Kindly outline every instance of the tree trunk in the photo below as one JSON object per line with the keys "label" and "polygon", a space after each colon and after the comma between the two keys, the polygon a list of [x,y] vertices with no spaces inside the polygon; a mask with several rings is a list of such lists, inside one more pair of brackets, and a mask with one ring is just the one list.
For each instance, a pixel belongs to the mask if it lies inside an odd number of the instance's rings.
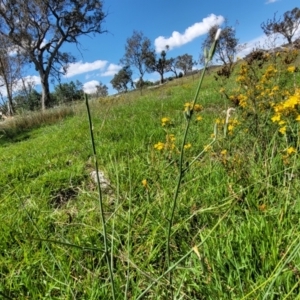
{"label": "tree trunk", "polygon": [[40,74],[42,90],[42,94],[41,105],[43,111],[50,106],[51,99],[48,78],[47,74],[43,73],[45,74]]}
{"label": "tree trunk", "polygon": [[14,109],[12,95],[12,89],[13,88],[9,87],[9,82],[7,80],[6,76],[2,77],[4,78],[7,94],[7,110],[8,108],[7,115],[9,116],[13,116],[14,114]]}
{"label": "tree trunk", "polygon": [[163,77],[164,73],[160,73],[160,78],[161,76],[160,83],[161,84],[165,83],[164,82],[164,75]]}
{"label": "tree trunk", "polygon": [[12,98],[10,94],[8,94],[7,97],[8,97],[7,104],[7,108],[8,110],[7,115],[9,116],[13,116],[14,114],[14,110]]}

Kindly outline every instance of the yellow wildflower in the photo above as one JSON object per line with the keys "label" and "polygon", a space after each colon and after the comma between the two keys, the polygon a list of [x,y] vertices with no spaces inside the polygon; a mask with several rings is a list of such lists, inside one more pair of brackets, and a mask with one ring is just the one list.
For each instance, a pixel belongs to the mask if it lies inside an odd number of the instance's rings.
{"label": "yellow wildflower", "polygon": [[176,139],[174,135],[175,134],[169,134],[166,136],[166,140],[170,142],[174,142]]}
{"label": "yellow wildflower", "polygon": [[202,119],[202,116],[197,116],[196,120],[199,121],[203,120]]}
{"label": "yellow wildflower", "polygon": [[165,143],[159,142],[158,143],[154,145],[154,147],[155,149],[161,151],[159,150],[163,150],[165,145],[163,144]]}
{"label": "yellow wildflower", "polygon": [[186,111],[191,110],[192,106],[192,103],[188,102],[187,101],[184,105],[184,111]]}
{"label": "yellow wildflower", "polygon": [[260,211],[265,211],[266,209],[266,204],[261,204],[263,205],[259,205],[258,207]]}
{"label": "yellow wildflower", "polygon": [[198,112],[202,110],[203,109],[202,105],[198,104],[195,104],[194,107],[194,111]]}
{"label": "yellow wildflower", "polygon": [[[184,105],[184,111],[192,110],[193,103],[187,102]],[[202,110],[203,109],[202,105],[199,104],[195,104],[193,110],[194,111],[198,112]]]}
{"label": "yellow wildflower", "polygon": [[288,72],[294,73],[296,69],[296,67],[294,66],[289,66],[287,69]]}
{"label": "yellow wildflower", "polygon": [[284,102],[283,107],[286,108],[294,109],[297,104],[299,104],[299,102],[300,102],[298,97],[295,94],[294,96],[290,96],[290,98]]}
{"label": "yellow wildflower", "polygon": [[281,134],[286,134],[286,128],[287,130],[286,126],[284,126],[280,128],[279,131]]}
{"label": "yellow wildflower", "polygon": [[227,154],[227,150],[225,149],[221,151],[221,155],[225,156]]}
{"label": "yellow wildflower", "polygon": [[187,143],[189,144],[184,145],[184,149],[186,150],[191,148],[191,143]]}
{"label": "yellow wildflower", "polygon": [[143,187],[147,189],[148,187],[148,183],[146,179],[143,179],[142,182]]}
{"label": "yellow wildflower", "polygon": [[234,127],[234,126],[230,124],[229,126],[228,124],[228,131],[233,131]]}
{"label": "yellow wildflower", "polygon": [[279,122],[281,118],[282,117],[278,114],[276,115],[271,118],[272,122]]}
{"label": "yellow wildflower", "polygon": [[300,121],[300,115],[298,115],[295,120],[298,121]]}
{"label": "yellow wildflower", "polygon": [[213,148],[209,145],[205,145],[204,147],[204,151],[208,152],[209,151]]}
{"label": "yellow wildflower", "polygon": [[297,152],[295,148],[293,147],[288,147],[290,148],[286,149],[287,154],[291,155],[292,154]]}
{"label": "yellow wildflower", "polygon": [[166,117],[164,117],[161,119],[162,125],[162,126],[166,126],[166,125],[170,124],[171,121],[170,118]]}

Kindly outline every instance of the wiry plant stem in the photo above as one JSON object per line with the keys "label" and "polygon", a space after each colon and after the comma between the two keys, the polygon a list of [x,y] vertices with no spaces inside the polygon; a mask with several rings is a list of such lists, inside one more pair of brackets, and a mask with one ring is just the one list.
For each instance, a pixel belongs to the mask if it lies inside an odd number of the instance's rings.
{"label": "wiry plant stem", "polygon": [[115,294],[115,290],[113,273],[108,248],[108,240],[106,226],[103,207],[103,201],[101,188],[100,183],[98,162],[96,152],[95,142],[94,139],[92,122],[91,117],[87,95],[85,93],[85,99],[88,115],[90,133],[92,145],[93,155],[95,167],[95,169],[97,177],[97,185],[99,197],[99,203],[101,219],[103,227],[104,246],[104,250],[108,268],[110,279],[112,291],[112,297],[114,300],[116,299]]}
{"label": "wiry plant stem", "polygon": [[[171,295],[171,299],[174,299],[173,292],[172,271],[171,265],[170,252],[170,247],[171,233],[173,225],[174,218],[176,206],[181,184],[181,182],[185,172],[188,169],[183,169],[184,151],[184,146],[186,142],[189,129],[194,108],[199,95],[200,90],[203,82],[204,77],[208,64],[211,60],[214,54],[216,48],[217,42],[218,37],[217,36],[211,47],[209,52],[205,51],[205,63],[198,85],[191,107],[188,107],[185,113],[186,121],[186,127],[184,132],[182,144],[180,153],[179,166],[179,171],[176,188],[174,193],[171,214],[168,225],[167,242],[166,248],[167,261],[168,269],[170,270],[169,275],[169,283]],[[217,34],[219,37],[219,30]]]}

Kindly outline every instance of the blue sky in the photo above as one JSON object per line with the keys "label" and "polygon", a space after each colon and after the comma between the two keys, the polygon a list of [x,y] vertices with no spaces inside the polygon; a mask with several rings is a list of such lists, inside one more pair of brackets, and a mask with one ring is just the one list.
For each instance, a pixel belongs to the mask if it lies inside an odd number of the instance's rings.
{"label": "blue sky", "polygon": [[[210,26],[217,23],[221,25],[228,19],[228,24],[236,28],[236,33],[239,43],[247,43],[247,47],[241,56],[256,46],[265,47],[271,42],[266,42],[260,24],[273,16],[276,11],[279,17],[286,11],[290,10],[299,5],[299,0],[187,0],[183,1],[175,0],[105,0],[104,5],[104,11],[108,13],[102,28],[108,32],[103,34],[94,36],[84,36],[79,39],[81,45],[78,50],[75,45],[65,45],[63,49],[72,53],[77,59],[76,63],[70,65],[68,75],[62,78],[62,82],[79,81],[83,83],[85,92],[92,92],[96,84],[101,82],[109,87],[109,94],[115,93],[111,86],[110,82],[114,75],[121,67],[119,62],[123,55],[127,38],[131,37],[134,30],[141,31],[149,38],[158,52],[167,44],[171,47],[166,57],[174,57],[187,53],[192,55],[195,60],[199,57],[201,45]],[[36,84],[36,89],[40,91],[39,80],[31,66],[26,75],[31,75]],[[160,75],[153,73],[145,77],[150,80],[158,80]],[[138,73],[133,68],[133,79],[138,78]]]}

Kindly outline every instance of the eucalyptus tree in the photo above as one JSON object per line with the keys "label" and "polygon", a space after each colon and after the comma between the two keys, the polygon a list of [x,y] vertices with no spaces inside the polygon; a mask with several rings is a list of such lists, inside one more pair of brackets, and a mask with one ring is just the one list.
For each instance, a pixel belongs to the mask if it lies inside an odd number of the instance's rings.
{"label": "eucalyptus tree", "polygon": [[188,54],[184,54],[177,57],[175,67],[183,71],[184,75],[186,75],[189,70],[190,72],[195,64],[195,62],[193,60],[193,56]]}
{"label": "eucalyptus tree", "polygon": [[[218,74],[229,77],[232,72],[234,66],[234,62],[235,56],[238,50],[238,40],[236,37],[236,32],[234,27],[226,25],[222,29],[215,51],[214,57],[217,62],[223,63],[222,72]],[[218,25],[213,25],[209,30],[207,36],[202,45],[203,50],[211,45],[214,40],[217,31],[219,27]],[[203,63],[205,59],[204,54],[200,58],[200,62]],[[201,52],[204,53],[204,51]]]}
{"label": "eucalyptus tree", "polygon": [[267,36],[278,33],[285,37],[290,45],[292,44],[292,40],[295,35],[297,32],[300,26],[300,8],[296,7],[290,11],[287,11],[283,14],[283,18],[276,18],[276,13],[274,14],[273,19],[269,19],[261,24],[261,27],[264,32]]}
{"label": "eucalyptus tree", "polygon": [[150,71],[154,72],[158,72],[160,76],[160,83],[162,84],[164,81],[164,75],[165,73],[170,71],[171,70],[170,68],[171,60],[166,58],[167,53],[164,49],[162,52],[161,50],[160,56],[157,56],[155,52],[154,51],[148,56],[147,61],[147,67]]}
{"label": "eucalyptus tree", "polygon": [[[138,70],[139,74],[139,82],[143,83],[143,77],[146,72],[149,71],[147,64],[147,62],[153,51],[150,39],[144,36],[143,32],[139,31],[134,31],[131,37],[127,39],[125,47],[125,53],[120,63],[126,66],[134,67]],[[140,86],[142,89],[142,84]]]}
{"label": "eucalyptus tree", "polygon": [[130,68],[130,66],[125,66],[116,74],[115,74],[113,78],[110,82],[112,84],[113,88],[117,90],[119,92],[127,92],[128,90],[128,84],[130,84],[132,88],[134,85],[132,79],[132,71]]}
{"label": "eucalyptus tree", "polygon": [[43,110],[50,105],[50,96],[49,77],[57,78],[62,74],[66,73],[69,63],[75,61],[75,58],[69,53],[61,51],[62,46],[66,43],[79,45],[78,37],[92,33],[99,34],[105,32],[102,28],[102,24],[105,19],[106,15],[103,11],[103,3],[99,0],[0,0],[0,36],[7,38],[16,47],[26,55],[39,74],[41,81],[42,90],[41,105]]}

